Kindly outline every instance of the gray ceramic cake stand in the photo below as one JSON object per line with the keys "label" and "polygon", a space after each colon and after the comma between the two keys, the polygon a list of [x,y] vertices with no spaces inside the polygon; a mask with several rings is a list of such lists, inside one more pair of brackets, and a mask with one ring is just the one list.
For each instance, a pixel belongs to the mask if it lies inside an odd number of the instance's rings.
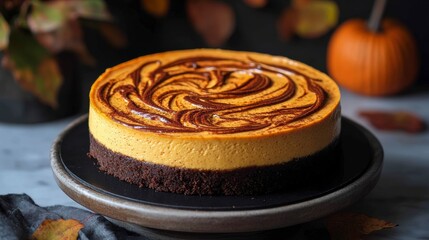
{"label": "gray ceramic cake stand", "polygon": [[[202,233],[212,233],[215,239],[222,238],[223,234],[248,233],[288,227],[311,221],[322,217],[340,210],[354,203],[370,192],[377,182],[382,169],[383,151],[379,142],[371,133],[361,126],[346,119],[347,124],[351,124],[360,131],[367,140],[372,155],[367,168],[360,176],[344,186],[324,195],[311,199],[295,203],[272,207],[242,210],[227,210],[223,211],[183,209],[147,204],[104,192],[84,183],[66,169],[61,159],[61,146],[65,136],[74,130],[77,125],[87,124],[87,116],[83,116],[74,122],[58,137],[53,146],[51,154],[51,163],[54,175],[59,187],[71,198],[83,206],[97,213],[104,215],[116,223],[134,231],[138,232],[155,239],[162,235],[164,239],[200,239]],[[89,136],[82,136],[83,139]]]}

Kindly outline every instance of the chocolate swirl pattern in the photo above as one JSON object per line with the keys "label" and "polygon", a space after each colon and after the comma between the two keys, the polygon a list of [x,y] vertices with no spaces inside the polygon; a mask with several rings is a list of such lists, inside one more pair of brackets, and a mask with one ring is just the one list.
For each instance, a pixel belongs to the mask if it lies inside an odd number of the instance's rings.
{"label": "chocolate swirl pattern", "polygon": [[161,133],[206,132],[220,134],[227,134],[275,128],[291,124],[297,124],[297,120],[301,119],[318,111],[324,104],[328,95],[318,84],[319,79],[314,79],[296,70],[281,66],[260,62],[249,57],[247,61],[218,57],[202,56],[185,58],[166,63],[159,61],[145,62],[133,71],[118,78],[108,81],[98,89],[97,97],[100,102],[109,109],[111,117],[116,121],[136,129]]}

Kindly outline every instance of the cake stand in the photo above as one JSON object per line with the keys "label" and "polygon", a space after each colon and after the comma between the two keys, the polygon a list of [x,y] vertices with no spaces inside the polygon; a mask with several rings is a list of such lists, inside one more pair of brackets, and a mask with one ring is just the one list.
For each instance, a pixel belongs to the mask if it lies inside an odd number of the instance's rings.
{"label": "cake stand", "polygon": [[72,122],[58,137],[53,145],[51,153],[51,164],[56,181],[60,188],[71,198],[83,206],[110,219],[114,222],[128,229],[142,234],[152,239],[201,239],[204,233],[204,239],[250,239],[254,236],[265,236],[280,229],[284,232],[293,232],[296,225],[314,220],[338,211],[354,203],[370,192],[377,183],[382,169],[383,153],[381,144],[367,129],[346,118],[342,117],[342,130],[340,138],[340,146],[342,153],[341,165],[337,176],[326,182],[285,193],[280,193],[257,196],[188,196],[177,194],[160,192],[131,185],[99,171],[95,161],[87,156],[89,144],[87,114]]}

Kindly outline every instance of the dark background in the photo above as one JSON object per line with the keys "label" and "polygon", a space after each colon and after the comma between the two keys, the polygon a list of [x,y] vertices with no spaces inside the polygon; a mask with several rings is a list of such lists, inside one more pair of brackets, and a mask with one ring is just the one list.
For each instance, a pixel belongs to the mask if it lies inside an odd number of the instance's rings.
{"label": "dark background", "polygon": [[[128,39],[128,45],[124,50],[113,49],[94,31],[85,31],[85,38],[89,48],[99,61],[96,68],[84,67],[82,77],[84,81],[85,97],[90,85],[104,69],[135,57],[150,53],[170,50],[208,47],[203,40],[194,30],[188,20],[185,9],[185,1],[170,0],[170,9],[166,17],[158,18],[152,17],[143,10],[137,0],[106,0],[108,6],[121,30],[125,33]],[[282,41],[277,33],[276,22],[284,8],[290,6],[290,0],[269,0],[266,6],[259,9],[251,8],[240,0],[230,0],[225,2],[231,5],[235,13],[236,23],[234,32],[221,48],[228,49],[252,51],[284,56],[304,62],[322,71],[326,72],[325,60],[326,56],[326,48],[333,30],[324,36],[314,39],[303,39],[296,36],[288,41]],[[386,9],[385,16],[396,19],[405,24],[416,39],[421,59],[421,69],[417,84],[429,85],[429,1],[419,0],[388,0]],[[336,0],[340,13],[340,19],[339,24],[351,18],[368,18],[371,12],[373,0]]]}

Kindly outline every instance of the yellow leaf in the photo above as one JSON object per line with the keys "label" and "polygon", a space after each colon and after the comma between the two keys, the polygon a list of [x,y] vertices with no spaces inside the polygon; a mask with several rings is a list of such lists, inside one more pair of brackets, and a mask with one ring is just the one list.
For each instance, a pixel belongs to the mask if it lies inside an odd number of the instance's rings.
{"label": "yellow leaf", "polygon": [[332,240],[360,240],[363,235],[367,235],[373,232],[378,231],[383,229],[392,228],[397,226],[397,224],[392,223],[382,220],[357,213],[342,212],[329,216],[325,220],[325,224],[330,235]]}
{"label": "yellow leaf", "polygon": [[8,46],[9,40],[10,29],[8,24],[6,20],[4,18],[2,14],[0,12],[0,50],[3,50]]}
{"label": "yellow leaf", "polygon": [[298,4],[297,2],[297,8],[299,12],[298,21],[296,28],[296,34],[304,38],[313,38],[318,37],[326,33],[336,25],[338,21],[339,10],[337,5],[334,1],[330,0],[314,0],[312,1],[308,1]]}
{"label": "yellow leaf", "polygon": [[169,8],[169,4],[170,4],[169,0],[141,0],[141,5],[145,11],[152,15],[156,17],[161,17],[165,16],[168,12]]}
{"label": "yellow leaf", "polygon": [[55,220],[47,219],[43,221],[33,234],[32,237],[37,240],[76,240],[78,236],[78,232],[85,226],[78,221],[73,219],[63,220],[65,219],[61,219]]}

